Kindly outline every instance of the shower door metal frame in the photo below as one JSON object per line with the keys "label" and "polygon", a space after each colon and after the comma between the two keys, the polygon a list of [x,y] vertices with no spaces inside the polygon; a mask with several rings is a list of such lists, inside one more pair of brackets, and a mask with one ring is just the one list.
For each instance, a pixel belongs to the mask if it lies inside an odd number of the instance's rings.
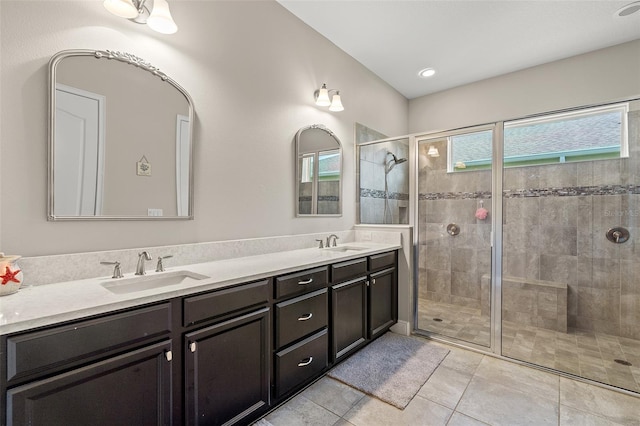
{"label": "shower door metal frame", "polygon": [[[413,333],[424,335],[432,339],[441,341],[461,347],[471,348],[480,352],[501,356],[501,290],[502,268],[502,194],[503,164],[501,140],[503,133],[503,121],[437,132],[415,134],[410,136],[410,150],[413,160],[410,175],[410,199],[415,200],[410,217],[410,223],[415,228],[413,234],[413,296]],[[492,205],[491,224],[491,246],[490,325],[491,334],[488,347],[436,333],[418,329],[419,259],[419,237],[420,233],[419,212],[419,187],[418,158],[419,144],[424,141],[488,130],[492,130],[492,158],[491,177]]]}

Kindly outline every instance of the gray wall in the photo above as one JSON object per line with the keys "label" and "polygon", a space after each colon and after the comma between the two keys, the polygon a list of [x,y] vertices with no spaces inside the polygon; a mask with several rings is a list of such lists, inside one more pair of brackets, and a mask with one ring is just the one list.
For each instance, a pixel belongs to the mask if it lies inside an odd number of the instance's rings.
{"label": "gray wall", "polygon": [[640,94],[640,40],[631,42],[500,76],[414,99],[409,102],[409,133],[446,130],[510,119],[543,112],[619,99]]}
{"label": "gray wall", "polygon": [[[344,146],[344,169],[343,200],[355,200],[354,125],[356,121],[388,134],[407,134],[408,100],[274,1],[174,1],[169,4],[180,31],[172,36],[157,34],[148,28],[114,16],[105,10],[101,1],[4,1],[0,2],[0,85],[1,92],[0,169],[0,248],[3,252],[28,256],[187,243],[350,229],[355,223],[355,202],[345,203],[342,218],[294,218],[294,136],[299,128],[313,123],[324,124],[338,135]],[[172,77],[192,95],[195,107],[195,221],[149,222],[50,222],[46,221],[47,85],[49,57],[65,49],[114,49],[139,56]],[[341,90],[345,111],[335,114],[314,105],[313,93],[323,82]]]}

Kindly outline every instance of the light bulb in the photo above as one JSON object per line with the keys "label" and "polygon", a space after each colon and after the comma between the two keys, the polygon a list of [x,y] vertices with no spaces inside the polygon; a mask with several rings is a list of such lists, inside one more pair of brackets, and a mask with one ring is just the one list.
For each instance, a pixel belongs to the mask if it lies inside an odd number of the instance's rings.
{"label": "light bulb", "polygon": [[117,16],[129,19],[137,17],[139,13],[137,9],[131,0],[104,0],[103,5],[108,11]]}
{"label": "light bulb", "polygon": [[321,88],[319,89],[318,94],[316,100],[316,105],[321,106],[327,106],[331,105],[331,102],[328,95],[328,89],[326,88],[326,84],[323,84]]}
{"label": "light bulb", "polygon": [[332,98],[332,101],[329,109],[331,111],[337,112],[345,110],[341,102],[341,98],[338,91]]}
{"label": "light bulb", "polygon": [[147,25],[155,31],[165,34],[172,34],[177,32],[178,28],[171,15],[168,4],[166,0],[155,0],[153,9],[147,21]]}

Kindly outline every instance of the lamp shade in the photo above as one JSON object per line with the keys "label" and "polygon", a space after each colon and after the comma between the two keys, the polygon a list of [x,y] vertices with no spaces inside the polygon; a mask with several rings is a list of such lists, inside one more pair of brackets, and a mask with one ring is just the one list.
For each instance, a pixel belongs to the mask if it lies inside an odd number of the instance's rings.
{"label": "lamp shade", "polygon": [[317,93],[318,93],[316,100],[316,105],[321,106],[327,106],[331,105],[331,101],[330,101],[328,93],[328,89],[326,88],[326,84],[323,84],[322,86]]}
{"label": "lamp shade", "polygon": [[104,0],[103,5],[108,11],[117,16],[129,19],[137,17],[139,14],[137,9],[131,0]]}
{"label": "lamp shade", "polygon": [[178,28],[171,15],[168,4],[166,0],[155,0],[153,9],[147,21],[147,25],[156,31],[165,34],[172,34],[177,32]]}
{"label": "lamp shade", "polygon": [[433,157],[439,157],[439,152],[437,148],[433,146],[430,146],[428,150],[427,155]]}
{"label": "lamp shade", "polygon": [[331,111],[337,112],[345,110],[341,102],[341,98],[339,94],[339,92],[338,92],[334,95],[333,95],[331,103],[329,109]]}

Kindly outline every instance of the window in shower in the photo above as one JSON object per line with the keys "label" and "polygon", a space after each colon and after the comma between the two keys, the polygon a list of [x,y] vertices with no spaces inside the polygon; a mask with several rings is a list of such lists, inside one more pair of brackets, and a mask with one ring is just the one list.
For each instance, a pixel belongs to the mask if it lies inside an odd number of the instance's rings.
{"label": "window in shower", "polygon": [[[583,109],[568,112],[548,114],[537,117],[513,121],[506,123],[504,129],[505,148],[504,159],[504,167],[531,166],[616,158],[624,158],[628,157],[627,119],[628,103]],[[450,155],[448,167],[448,172],[486,169],[491,167],[491,138],[487,131],[449,137]]]}

